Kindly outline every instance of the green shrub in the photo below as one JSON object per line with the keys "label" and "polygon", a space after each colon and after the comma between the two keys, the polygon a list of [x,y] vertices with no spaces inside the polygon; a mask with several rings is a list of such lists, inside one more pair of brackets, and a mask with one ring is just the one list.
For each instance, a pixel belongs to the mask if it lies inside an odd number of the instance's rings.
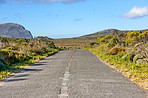
{"label": "green shrub", "polygon": [[5,70],[6,70],[6,65],[5,65],[2,63],[0,63],[0,71]]}
{"label": "green shrub", "polygon": [[148,47],[148,42],[144,45],[147,47]]}
{"label": "green shrub", "polygon": [[95,42],[91,42],[90,45],[91,46],[96,45],[94,44],[98,44]]}
{"label": "green shrub", "polygon": [[110,39],[108,44],[107,45],[108,48],[111,48],[115,46],[116,44],[117,46],[117,40],[118,40],[116,36],[115,36]]}
{"label": "green shrub", "polygon": [[6,38],[0,37],[0,40],[4,47],[3,46],[1,50],[0,63],[0,80],[2,80],[5,78],[3,77],[9,76],[10,72],[19,70],[23,68],[25,67],[23,66],[27,66],[36,62],[41,59],[58,51],[59,51],[59,49],[55,47],[54,43],[50,40],[53,40],[47,37],[43,37],[36,39],[32,39],[14,38]]}
{"label": "green shrub", "polygon": [[97,38],[98,42],[98,43],[102,43],[102,42],[106,43],[110,41],[109,40],[113,37],[110,35],[106,35],[108,36],[101,36]]}

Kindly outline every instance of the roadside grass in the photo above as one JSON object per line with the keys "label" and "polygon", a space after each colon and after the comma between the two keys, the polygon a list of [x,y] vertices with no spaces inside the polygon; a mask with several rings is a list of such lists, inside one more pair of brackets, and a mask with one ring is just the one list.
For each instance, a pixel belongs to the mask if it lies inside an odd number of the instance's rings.
{"label": "roadside grass", "polygon": [[29,58],[25,60],[14,64],[11,64],[11,66],[5,65],[7,68],[1,70],[0,73],[0,80],[3,80],[17,72],[19,72],[23,69],[29,66],[38,62],[40,61],[38,60],[40,60],[55,53],[59,51],[59,49],[52,49],[52,52],[51,50],[42,54],[38,55],[33,55],[26,58]]}
{"label": "roadside grass", "polygon": [[103,45],[97,47],[91,48],[87,48],[88,50],[92,52],[99,57],[104,61],[110,65],[114,68],[115,68],[119,71],[124,75],[129,78],[133,81],[135,82],[146,89],[148,89],[148,65],[144,64],[136,64],[129,60],[131,59],[129,57],[123,58],[121,57],[126,54],[124,51],[117,53],[119,54],[113,55],[109,55],[106,50],[107,49],[105,44],[101,44]]}

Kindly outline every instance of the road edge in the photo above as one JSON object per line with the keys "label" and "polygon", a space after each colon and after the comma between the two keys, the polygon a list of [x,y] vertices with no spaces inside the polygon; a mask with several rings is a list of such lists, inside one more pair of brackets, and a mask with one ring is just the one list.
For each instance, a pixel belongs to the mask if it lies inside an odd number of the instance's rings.
{"label": "road edge", "polygon": [[147,89],[143,87],[132,79],[125,75],[124,72],[119,71],[116,67],[114,67],[100,58],[99,56],[92,52],[93,51],[87,50],[96,56],[100,61],[114,70],[118,72],[123,75],[123,76],[127,78],[132,82],[138,86],[138,87],[146,92],[148,98],[148,89]]}

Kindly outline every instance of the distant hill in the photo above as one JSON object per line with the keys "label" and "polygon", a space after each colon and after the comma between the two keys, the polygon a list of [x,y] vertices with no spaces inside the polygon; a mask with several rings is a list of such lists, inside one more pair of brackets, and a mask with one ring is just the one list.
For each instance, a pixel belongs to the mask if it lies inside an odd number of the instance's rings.
{"label": "distant hill", "polygon": [[[54,42],[56,46],[63,47],[68,47],[72,48],[70,47],[75,48],[84,48],[91,45],[90,44],[90,43],[95,42],[97,42],[97,38],[100,36],[112,35],[114,33],[118,33],[119,34],[124,33],[125,34],[130,31],[136,31],[134,30],[123,30],[123,31],[115,29],[106,29],[108,30],[99,31],[95,33],[89,34],[83,36],[72,38],[67,38],[57,39],[53,39]],[[146,30],[140,30],[143,31],[148,31],[148,29]],[[139,31],[138,29],[137,31]]]}
{"label": "distant hill", "polygon": [[0,24],[0,36],[6,37],[9,38],[13,37],[16,38],[20,38],[33,39],[33,37],[30,31],[27,30],[21,25],[13,23],[3,23],[5,24]]}
{"label": "distant hill", "polygon": [[[116,32],[117,33],[119,34],[124,33],[125,34],[129,32],[130,31],[136,31],[134,30],[124,30],[110,29],[106,29],[106,30],[95,32],[97,33],[88,34],[80,37],[96,37],[106,35],[111,35]],[[140,30],[143,31],[147,31],[145,30]],[[148,29],[147,28],[147,30],[148,30]],[[138,29],[138,31],[139,31],[139,30]]]}

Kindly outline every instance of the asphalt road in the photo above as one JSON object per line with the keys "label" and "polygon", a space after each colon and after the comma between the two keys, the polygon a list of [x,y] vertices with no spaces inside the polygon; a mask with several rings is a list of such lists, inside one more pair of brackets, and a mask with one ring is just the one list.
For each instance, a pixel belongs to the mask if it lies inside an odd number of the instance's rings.
{"label": "asphalt road", "polygon": [[52,56],[50,56],[40,61],[40,62],[29,67],[19,73],[17,73],[4,81],[0,82],[0,98],[148,98],[148,91],[145,90],[138,86],[120,73],[116,71],[107,65],[106,65],[100,61],[98,59],[95,55],[86,50],[71,50],[67,51],[61,51]]}

